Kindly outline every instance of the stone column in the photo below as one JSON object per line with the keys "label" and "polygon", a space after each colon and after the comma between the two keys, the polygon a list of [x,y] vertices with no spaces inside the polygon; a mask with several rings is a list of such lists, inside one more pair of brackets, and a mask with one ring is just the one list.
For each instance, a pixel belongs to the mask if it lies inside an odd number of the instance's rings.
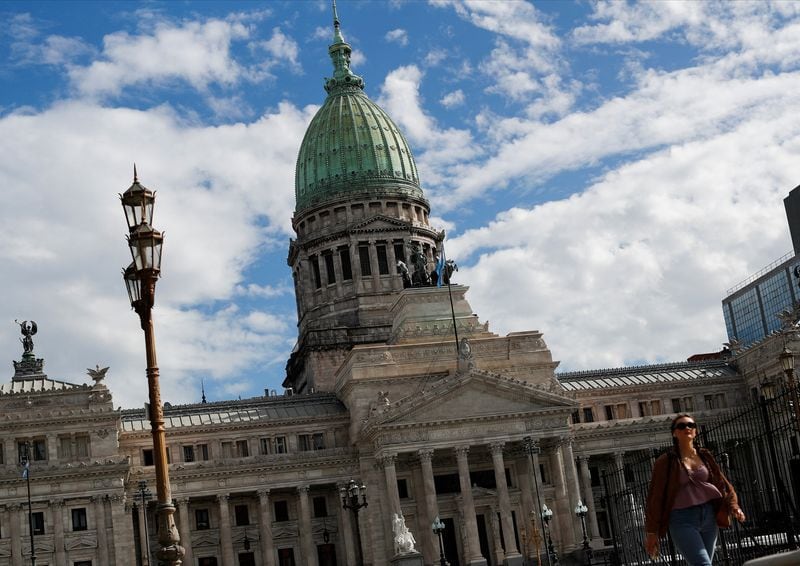
{"label": "stone column", "polygon": [[274,556],[272,525],[272,513],[271,504],[269,499],[270,489],[262,489],[257,492],[259,497],[259,523],[261,559],[263,566],[274,566],[275,563]]}
{"label": "stone column", "polygon": [[235,564],[234,559],[234,554],[232,538],[232,533],[230,519],[229,498],[229,494],[221,494],[217,496],[219,508],[219,529],[222,563],[225,564]]}
{"label": "stone column", "polygon": [[492,505],[489,510],[490,512],[490,519],[489,523],[492,533],[492,539],[494,548],[495,562],[497,564],[504,564],[504,558],[503,543],[501,542],[500,525],[496,506]]}
{"label": "stone column", "polygon": [[552,504],[554,515],[554,521],[551,521],[551,534],[556,535],[563,551],[571,549],[574,544],[575,538],[572,508],[570,501],[571,494],[567,491],[566,469],[561,445],[558,445],[553,452],[554,464],[551,468],[554,480],[555,500]]}
{"label": "stone column", "polygon": [[92,497],[94,504],[95,526],[97,535],[98,555],[100,564],[110,564],[109,558],[106,521],[105,502],[106,496]]}
{"label": "stone column", "polygon": [[369,253],[370,265],[372,273],[373,291],[381,291],[379,266],[377,256],[376,243],[374,239],[370,239],[369,242]]}
{"label": "stone column", "polygon": [[127,503],[124,495],[112,495],[110,499],[110,505],[113,535],[112,539],[113,547],[113,558],[115,566],[135,566],[135,553],[132,547],[134,536],[131,508]]}
{"label": "stone column", "polygon": [[475,510],[470,477],[468,460],[469,446],[460,446],[455,449],[457,458],[464,519],[466,533],[465,548],[466,560],[469,565],[485,565],[487,560],[481,555]]}
{"label": "stone column", "polygon": [[383,457],[382,462],[385,476],[389,506],[389,520],[391,521],[393,514],[402,515],[402,512],[397,484],[396,467],[397,454],[390,454]]}
{"label": "stone column", "polygon": [[190,565],[194,565],[191,538],[191,521],[189,513],[189,497],[177,498],[178,514],[178,527],[181,543],[185,550],[185,554],[183,560],[183,564]]}
{"label": "stone column", "polygon": [[572,519],[573,532],[575,536],[574,540],[576,543],[583,540],[581,522],[579,517],[575,514],[574,509],[578,501],[581,497],[581,492],[579,486],[578,475],[572,445],[572,440],[568,438],[563,441],[562,445],[564,465],[567,482],[569,511]]}
{"label": "stone column", "polygon": [[[46,444],[48,461],[52,464],[56,464],[58,461],[58,445],[59,443],[57,434],[46,434]],[[31,446],[31,450],[33,450],[33,446]]]}
{"label": "stone column", "polygon": [[300,544],[305,560],[303,563],[307,566],[317,566],[317,559],[316,550],[313,539],[310,505],[309,502],[309,493],[310,487],[307,485],[302,485],[297,488],[299,499],[300,515],[299,522]]}
{"label": "stone column", "polygon": [[521,555],[517,547],[509,495],[507,485],[503,455],[504,442],[495,442],[490,444],[490,448],[494,469],[503,539],[505,550],[505,556],[506,562],[521,562]]}
{"label": "stone column", "polygon": [[[64,525],[64,519],[63,515],[64,503],[64,499],[53,499],[50,506],[54,529],[54,535],[53,539],[54,545],[54,556],[55,566],[67,566],[65,548]],[[27,512],[26,515],[27,522]]]}
{"label": "stone column", "polygon": [[620,488],[625,491],[627,488],[624,470],[624,452],[620,451],[614,453],[614,467],[620,479]]}
{"label": "stone column", "polygon": [[22,543],[22,533],[28,536],[27,530],[21,529],[22,521],[22,512],[23,506],[18,504],[12,504],[8,506],[9,514],[9,531],[11,543],[11,564],[23,564]]}
{"label": "stone column", "polygon": [[439,558],[438,547],[438,539],[437,535],[433,533],[431,526],[434,520],[439,514],[432,463],[433,449],[420,449],[418,453],[421,465],[423,489],[424,493],[424,510],[423,515],[428,528],[423,529],[424,534],[422,538],[425,543],[425,564],[432,563]]}
{"label": "stone column", "polygon": [[589,534],[591,539],[599,538],[599,530],[597,520],[595,505],[595,501],[591,483],[591,474],[589,468],[589,456],[579,456],[578,459],[583,487],[584,502],[588,508],[588,512]]}
{"label": "stone column", "polygon": [[[355,543],[353,528],[350,515],[352,511],[344,509],[339,503],[337,515],[340,525],[341,538],[344,544],[345,556],[345,564],[350,565],[356,562],[354,545]],[[337,494],[341,493],[341,489],[348,487],[346,483],[337,483]]]}

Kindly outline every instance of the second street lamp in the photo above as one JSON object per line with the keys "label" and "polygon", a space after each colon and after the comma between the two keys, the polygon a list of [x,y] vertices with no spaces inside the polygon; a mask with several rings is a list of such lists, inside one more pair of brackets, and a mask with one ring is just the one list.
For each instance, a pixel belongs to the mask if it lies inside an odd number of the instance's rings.
{"label": "second street lamp", "polygon": [[358,514],[361,509],[368,506],[366,498],[366,486],[362,484],[360,485],[354,480],[350,480],[348,486],[340,489],[341,502],[344,509],[353,511],[355,532],[356,536],[356,549],[357,553],[356,562],[357,566],[363,566],[363,553],[362,548]]}
{"label": "second street lamp", "polygon": [[580,519],[582,528],[584,557],[586,557],[586,564],[590,566],[592,559],[592,549],[588,540],[585,520],[588,510],[587,506],[580,500],[579,500],[574,510],[577,517]]}
{"label": "second street lamp", "polygon": [[138,314],[145,337],[145,342],[149,404],[149,412],[153,441],[153,454],[156,474],[157,514],[157,532],[160,549],[156,552],[158,560],[168,566],[180,566],[185,551],[181,545],[174,518],[175,508],[172,500],[166,450],[165,427],[161,400],[152,315],[156,282],[160,275],[163,235],[151,227],[154,206],[155,194],[140,184],[134,167],[134,178],[132,186],[120,196],[129,230],[127,238],[133,262],[124,270],[123,275],[133,310]]}
{"label": "second street lamp", "polygon": [[553,511],[544,504],[542,505],[541,516],[547,536],[547,552],[551,564],[558,564],[558,557],[553,545],[550,530],[550,522],[553,517]]}
{"label": "second street lamp", "polygon": [[779,357],[780,358],[783,370],[786,375],[791,396],[791,400],[795,416],[795,426],[797,431],[800,432],[800,403],[798,402],[797,385],[794,372],[794,353],[785,346]]}
{"label": "second street lamp", "polygon": [[440,556],[440,566],[449,566],[449,565],[445,557],[444,551],[442,534],[445,529],[445,525],[437,515],[432,524],[432,530],[438,537],[439,548]]}

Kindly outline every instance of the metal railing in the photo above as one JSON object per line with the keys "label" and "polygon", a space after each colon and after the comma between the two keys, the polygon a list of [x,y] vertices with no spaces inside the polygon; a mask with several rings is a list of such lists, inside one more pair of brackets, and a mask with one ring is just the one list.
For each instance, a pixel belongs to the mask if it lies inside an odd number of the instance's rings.
{"label": "metal railing", "polygon": [[[721,529],[714,558],[714,565],[738,566],[753,558],[796,549],[800,544],[800,519],[798,506],[800,491],[800,439],[790,390],[782,390],[774,398],[763,398],[749,406],[729,412],[708,422],[700,422],[699,444],[711,451],[736,490],[747,519],[742,525],[734,521],[730,529]],[[658,564],[685,564],[669,538],[662,539],[659,556],[654,563],[644,550],[644,512],[653,462],[658,455],[670,447],[664,446],[636,462],[626,464],[625,469],[602,473],[603,502],[609,521],[611,553],[606,563],[619,565]]]}

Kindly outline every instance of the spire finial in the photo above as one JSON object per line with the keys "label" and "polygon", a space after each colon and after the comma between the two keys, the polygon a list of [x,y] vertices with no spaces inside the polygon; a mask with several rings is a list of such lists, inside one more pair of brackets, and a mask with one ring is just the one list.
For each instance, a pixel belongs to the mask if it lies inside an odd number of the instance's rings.
{"label": "spire finial", "polygon": [[334,27],[334,44],[341,43],[345,43],[344,39],[341,33],[340,26],[340,22],[338,16],[336,5],[336,0],[332,0],[333,21]]}
{"label": "spire finial", "polygon": [[134,177],[133,182],[135,183],[139,182],[138,181],[137,169],[136,164],[135,161],[133,166],[134,168]]}
{"label": "spire finial", "polygon": [[201,388],[202,396],[201,401],[203,404],[207,403],[205,394],[204,385],[204,381],[202,377],[201,379]]}

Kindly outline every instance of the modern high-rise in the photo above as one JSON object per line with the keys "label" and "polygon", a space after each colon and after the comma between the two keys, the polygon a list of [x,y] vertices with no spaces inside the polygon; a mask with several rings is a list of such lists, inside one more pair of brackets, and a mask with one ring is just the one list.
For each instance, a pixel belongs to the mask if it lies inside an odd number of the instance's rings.
{"label": "modern high-rise", "polygon": [[784,203],[794,249],[743,281],[729,290],[722,302],[723,311],[729,342],[738,341],[739,347],[746,347],[781,329],[780,313],[792,309],[800,298],[800,187],[796,187],[784,200]]}

